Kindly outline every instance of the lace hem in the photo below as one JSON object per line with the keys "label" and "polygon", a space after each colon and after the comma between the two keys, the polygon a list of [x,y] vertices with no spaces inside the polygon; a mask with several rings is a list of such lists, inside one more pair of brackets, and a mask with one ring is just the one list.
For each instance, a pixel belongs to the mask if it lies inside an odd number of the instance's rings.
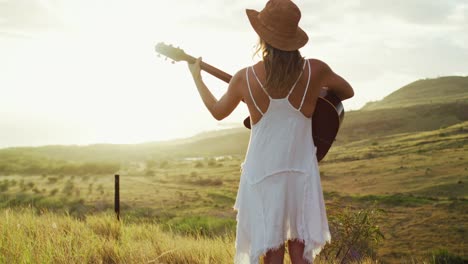
{"label": "lace hem", "polygon": [[325,231],[325,241],[321,243],[315,240],[309,240],[307,241],[301,238],[294,238],[292,237],[287,239],[286,242],[278,243],[271,245],[255,251],[253,254],[249,254],[246,252],[236,252],[234,262],[236,264],[258,264],[260,257],[265,255],[269,251],[273,250],[273,251],[278,249],[282,247],[288,240],[295,241],[299,241],[305,244],[303,256],[308,262],[312,263],[315,258],[322,250],[327,243],[331,243],[331,236],[329,231]]}

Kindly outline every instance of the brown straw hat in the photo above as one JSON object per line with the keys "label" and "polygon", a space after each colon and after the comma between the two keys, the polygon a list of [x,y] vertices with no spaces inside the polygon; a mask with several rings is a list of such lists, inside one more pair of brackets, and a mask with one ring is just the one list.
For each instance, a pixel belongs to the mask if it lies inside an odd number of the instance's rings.
{"label": "brown straw hat", "polygon": [[286,51],[294,51],[304,46],[308,41],[308,36],[298,25],[301,15],[299,8],[290,0],[269,0],[263,10],[260,12],[250,9],[246,9],[246,12],[252,26],[259,36],[269,44],[278,49]]}

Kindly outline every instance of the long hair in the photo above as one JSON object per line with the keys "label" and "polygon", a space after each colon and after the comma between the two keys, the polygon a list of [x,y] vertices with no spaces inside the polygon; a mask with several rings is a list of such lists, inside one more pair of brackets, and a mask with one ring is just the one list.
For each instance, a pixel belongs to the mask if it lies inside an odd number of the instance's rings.
{"label": "long hair", "polygon": [[303,69],[304,58],[303,58],[298,50],[292,51],[285,51],[277,49],[273,47],[262,39],[260,38],[255,54],[261,53],[264,62],[266,73],[266,82],[264,86],[271,96],[276,97],[281,96],[285,96]]}

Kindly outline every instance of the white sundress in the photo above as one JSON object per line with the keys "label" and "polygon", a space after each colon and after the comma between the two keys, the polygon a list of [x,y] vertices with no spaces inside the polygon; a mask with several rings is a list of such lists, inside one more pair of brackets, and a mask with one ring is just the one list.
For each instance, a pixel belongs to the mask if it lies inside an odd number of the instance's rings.
{"label": "white sundress", "polygon": [[[238,264],[259,263],[259,257],[263,255],[269,250],[278,248],[288,240],[298,240],[303,241],[305,245],[303,258],[312,263],[314,258],[331,239],[321,184],[315,145],[312,138],[312,132],[311,119],[304,116],[301,111],[310,81],[310,64],[307,59],[309,75],[303,98],[298,110],[289,103],[289,97],[303,73],[296,81],[285,98],[277,99],[271,98],[259,80],[252,66],[246,69],[246,76],[249,93],[258,111],[262,114],[262,119],[252,126],[248,149],[242,169],[238,191],[234,207],[237,211],[236,248],[234,263]],[[264,114],[256,103],[252,95],[249,80],[249,68],[269,98],[270,102],[267,110]]]}

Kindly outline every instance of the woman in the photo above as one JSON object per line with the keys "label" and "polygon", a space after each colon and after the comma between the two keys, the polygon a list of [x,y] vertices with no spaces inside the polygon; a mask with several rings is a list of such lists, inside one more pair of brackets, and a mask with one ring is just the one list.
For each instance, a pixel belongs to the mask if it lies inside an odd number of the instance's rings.
{"label": "woman", "polygon": [[314,258],[331,238],[329,230],[314,143],[311,134],[311,119],[321,87],[327,87],[342,100],[352,97],[354,93],[350,85],[320,60],[303,58],[298,50],[306,44],[308,40],[306,33],[298,27],[301,14],[297,6],[289,0],[270,0],[262,11],[246,10],[250,23],[260,38],[259,50],[263,56],[263,60],[252,66],[242,69],[235,74],[229,84],[227,92],[218,101],[203,83],[200,73],[200,59],[188,66],[204,103],[216,120],[221,120],[229,115],[243,99],[247,105],[250,113],[252,128],[248,150],[243,164],[238,193],[234,207],[237,211],[237,223],[235,263],[258,263],[260,257],[264,255],[264,263],[283,263],[286,240],[292,263],[312,263]]}

